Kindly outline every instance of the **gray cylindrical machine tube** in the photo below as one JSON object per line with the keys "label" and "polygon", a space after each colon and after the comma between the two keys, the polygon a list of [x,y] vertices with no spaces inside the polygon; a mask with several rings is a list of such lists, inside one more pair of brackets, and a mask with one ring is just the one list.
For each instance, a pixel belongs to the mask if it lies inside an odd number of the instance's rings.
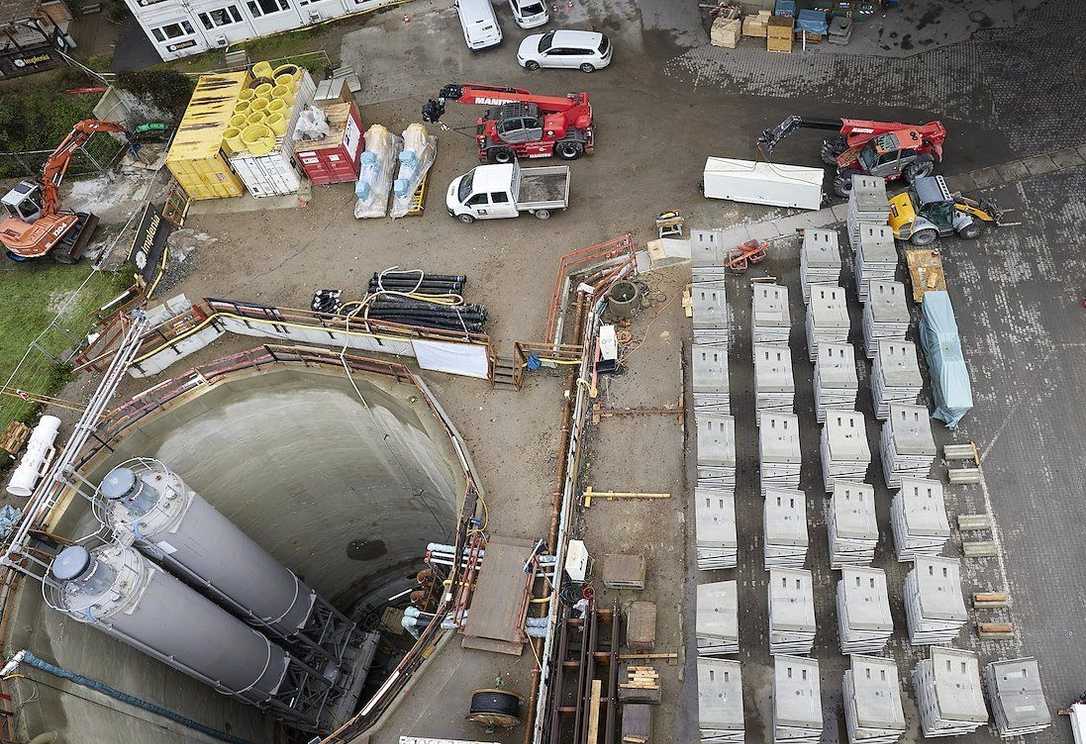
{"label": "gray cylindrical machine tube", "polygon": [[[168,479],[192,496],[189,505],[170,523],[150,522],[150,527],[135,531],[141,547],[147,547],[152,557],[161,560],[173,571],[176,563],[284,636],[291,636],[307,623],[316,598],[316,594],[295,575],[198,494],[191,491],[176,474],[170,473]],[[114,519],[113,529],[125,530],[130,528]],[[151,474],[143,473],[141,477],[146,478]]]}
{"label": "gray cylindrical machine tube", "polygon": [[162,569],[151,566],[145,558],[128,547],[123,559],[108,551],[93,551],[97,560],[109,562],[116,571],[124,571],[123,565],[138,567],[123,576],[139,575],[139,579],[119,582],[104,593],[102,603],[70,612],[76,618],[136,647],[153,652],[161,659],[203,681],[209,681],[253,704],[261,705],[278,691],[290,662],[288,654],[265,637]]}

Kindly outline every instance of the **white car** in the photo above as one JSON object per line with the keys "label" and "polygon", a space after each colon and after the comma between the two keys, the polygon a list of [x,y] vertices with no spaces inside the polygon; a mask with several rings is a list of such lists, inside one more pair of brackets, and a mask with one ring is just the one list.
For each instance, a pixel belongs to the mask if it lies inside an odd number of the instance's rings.
{"label": "white car", "polygon": [[535,28],[546,24],[550,19],[549,13],[543,0],[508,0],[515,22],[520,28],[527,29]]}
{"label": "white car", "polygon": [[555,30],[542,34],[530,35],[523,40],[518,49],[517,58],[520,65],[530,71],[544,67],[551,68],[574,68],[589,73],[608,66],[612,58],[612,46],[608,38],[602,33],[573,30]]}

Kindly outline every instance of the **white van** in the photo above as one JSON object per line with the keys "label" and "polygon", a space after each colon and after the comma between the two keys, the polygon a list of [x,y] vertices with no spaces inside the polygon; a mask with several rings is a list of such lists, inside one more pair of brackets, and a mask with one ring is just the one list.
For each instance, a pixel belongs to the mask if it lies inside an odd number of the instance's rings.
{"label": "white van", "polygon": [[502,33],[490,0],[456,0],[455,4],[463,30],[466,44],[473,51],[499,45],[502,41]]}

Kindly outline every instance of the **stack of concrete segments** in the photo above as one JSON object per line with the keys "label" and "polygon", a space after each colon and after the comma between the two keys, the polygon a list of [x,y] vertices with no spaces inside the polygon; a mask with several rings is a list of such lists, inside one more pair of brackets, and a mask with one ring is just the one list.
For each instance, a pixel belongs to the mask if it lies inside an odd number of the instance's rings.
{"label": "stack of concrete segments", "polygon": [[745,729],[741,666],[738,661],[704,657],[699,657],[697,662],[698,678],[698,716],[700,740],[701,744],[742,744],[745,740]]}
{"label": "stack of concrete segments", "polygon": [[695,630],[698,656],[720,656],[738,654],[739,648],[737,581],[727,581],[698,585]]}
{"label": "stack of concrete segments", "polygon": [[844,699],[845,717],[849,744],[893,744],[905,734],[906,728],[897,664],[891,659],[873,656],[853,655],[850,660],[850,667],[844,674],[842,690]]}
{"label": "stack of concrete segments", "polygon": [[891,501],[890,516],[897,559],[903,562],[912,560],[921,555],[939,556],[951,536],[951,529],[946,511],[942,482],[934,480],[908,477],[901,479],[901,488]]}
{"label": "stack of concrete segments", "polygon": [[695,418],[697,438],[697,465],[698,485],[734,490],[735,484],[736,456],[735,451],[735,421],[732,416],[717,413],[703,412],[695,412]]}
{"label": "stack of concrete segments", "polygon": [[891,281],[895,278],[898,256],[891,227],[884,225],[863,225],[860,229],[858,242],[852,245],[855,251],[854,264],[854,272],[859,299],[865,303],[869,300],[870,282],[881,280]]}
{"label": "stack of concrete segments", "polygon": [[889,417],[889,408],[892,403],[916,404],[923,386],[923,381],[914,342],[879,339],[877,345],[872,369],[871,386],[875,417],[881,421]]}
{"label": "stack of concrete segments", "polygon": [[889,414],[882,428],[880,443],[884,475],[887,487],[891,489],[899,489],[902,476],[927,478],[937,453],[928,413],[926,407],[891,403]]}
{"label": "stack of concrete segments", "polygon": [[933,556],[918,556],[914,561],[914,568],[906,576],[903,592],[910,645],[914,646],[946,644],[953,641],[967,621],[968,617],[961,586],[960,563],[958,559]]}
{"label": "stack of concrete segments", "polygon": [[889,601],[889,596],[885,571],[876,568],[847,566],[842,568],[842,576],[837,585],[837,614],[840,646],[842,654],[877,654],[882,653],[894,630]]}
{"label": "stack of concrete segments", "polygon": [[698,570],[711,570],[732,568],[736,567],[738,549],[734,499],[734,490],[699,486],[695,490],[695,520],[697,564]]}
{"label": "stack of concrete segments", "polygon": [[841,480],[855,482],[863,482],[872,458],[868,442],[864,415],[858,411],[831,409],[826,412],[825,422],[822,429],[820,445],[824,486],[826,492],[832,492],[837,481]]}
{"label": "stack of concrete segments", "polygon": [[691,348],[692,366],[692,389],[695,412],[706,412],[726,415],[730,414],[730,383],[727,345],[693,344]]}
{"label": "stack of concrete segments", "polygon": [[860,238],[860,231],[863,226],[872,226],[887,225],[889,217],[889,201],[887,197],[885,179],[877,176],[854,175],[848,201],[847,227],[851,246],[855,251]]}
{"label": "stack of concrete segments", "polygon": [[766,491],[764,501],[764,564],[766,568],[802,568],[805,563],[809,544],[805,494],[801,491],[787,488],[769,487]]}
{"label": "stack of concrete segments", "polygon": [[790,311],[788,301],[788,288],[777,284],[757,283],[753,285],[752,302],[752,344],[774,342],[787,344],[791,326]]}
{"label": "stack of concrete segments", "polygon": [[800,569],[774,569],[769,570],[768,604],[769,610],[769,649],[771,655],[792,654],[810,654],[817,630],[814,607],[812,572]]}
{"label": "stack of concrete segments", "polygon": [[855,409],[858,396],[858,379],[854,349],[851,344],[823,343],[818,346],[814,375],[814,391],[816,418],[819,423],[824,423],[827,409],[832,408],[851,410]]}
{"label": "stack of concrete segments", "polygon": [[878,351],[878,342],[883,339],[904,341],[911,321],[906,296],[906,286],[900,282],[883,280],[872,280],[869,285],[869,295],[863,309],[863,329],[865,353],[868,359],[874,359]]}
{"label": "stack of concrete segments", "polygon": [[845,290],[840,287],[812,286],[810,300],[807,309],[805,324],[809,361],[816,362],[819,345],[824,343],[847,344],[850,326]]}
{"label": "stack of concrete segments", "polygon": [[866,566],[872,563],[879,536],[873,487],[867,484],[837,480],[834,486],[826,518],[829,546],[830,566],[835,569],[848,565],[857,566]]}
{"label": "stack of concrete segments", "polygon": [[1051,715],[1046,703],[1037,662],[1032,658],[1015,659],[990,662],[985,668],[983,678],[997,729],[1001,737],[1007,738],[1042,732],[1051,725]]}
{"label": "stack of concrete segments", "polygon": [[820,686],[819,665],[818,660],[799,656],[783,655],[774,658],[774,674],[772,719],[774,744],[819,744],[823,731],[823,715]]}
{"label": "stack of concrete segments", "polygon": [[792,413],[794,409],[795,387],[790,348],[784,343],[755,343],[753,347],[754,377],[756,400],[755,420],[758,424],[763,413]]}
{"label": "stack of concrete segments", "polygon": [[838,235],[835,230],[815,229],[803,230],[803,239],[800,257],[800,277],[804,304],[809,302],[812,285],[839,286],[842,264]]}
{"label": "stack of concrete segments", "polygon": [[761,492],[764,497],[767,487],[773,486],[798,489],[801,466],[801,455],[798,417],[793,414],[782,414],[766,413],[761,415],[759,431],[759,447]]}
{"label": "stack of concrete segments", "polygon": [[696,269],[701,268],[709,269],[722,267],[726,260],[729,249],[724,247],[723,230],[719,229],[708,229],[690,228],[690,237],[688,241],[692,267]]}
{"label": "stack of concrete segments", "polygon": [[971,651],[932,646],[929,658],[919,661],[911,674],[917,703],[921,716],[921,727],[924,738],[967,735],[988,722],[989,718],[984,700],[977,653]]}
{"label": "stack of concrete segments", "polygon": [[700,344],[726,345],[730,339],[725,281],[722,276],[709,270],[695,267],[692,271],[691,298],[692,308],[692,319],[694,342]]}

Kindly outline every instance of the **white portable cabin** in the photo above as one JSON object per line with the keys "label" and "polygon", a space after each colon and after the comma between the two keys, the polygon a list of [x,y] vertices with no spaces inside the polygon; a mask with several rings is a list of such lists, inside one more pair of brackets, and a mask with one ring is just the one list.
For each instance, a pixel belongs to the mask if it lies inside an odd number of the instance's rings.
{"label": "white portable cabin", "polygon": [[821,208],[824,171],[818,168],[726,158],[709,157],[706,161],[703,176],[704,194],[706,198],[715,198],[747,203],[815,210]]}

